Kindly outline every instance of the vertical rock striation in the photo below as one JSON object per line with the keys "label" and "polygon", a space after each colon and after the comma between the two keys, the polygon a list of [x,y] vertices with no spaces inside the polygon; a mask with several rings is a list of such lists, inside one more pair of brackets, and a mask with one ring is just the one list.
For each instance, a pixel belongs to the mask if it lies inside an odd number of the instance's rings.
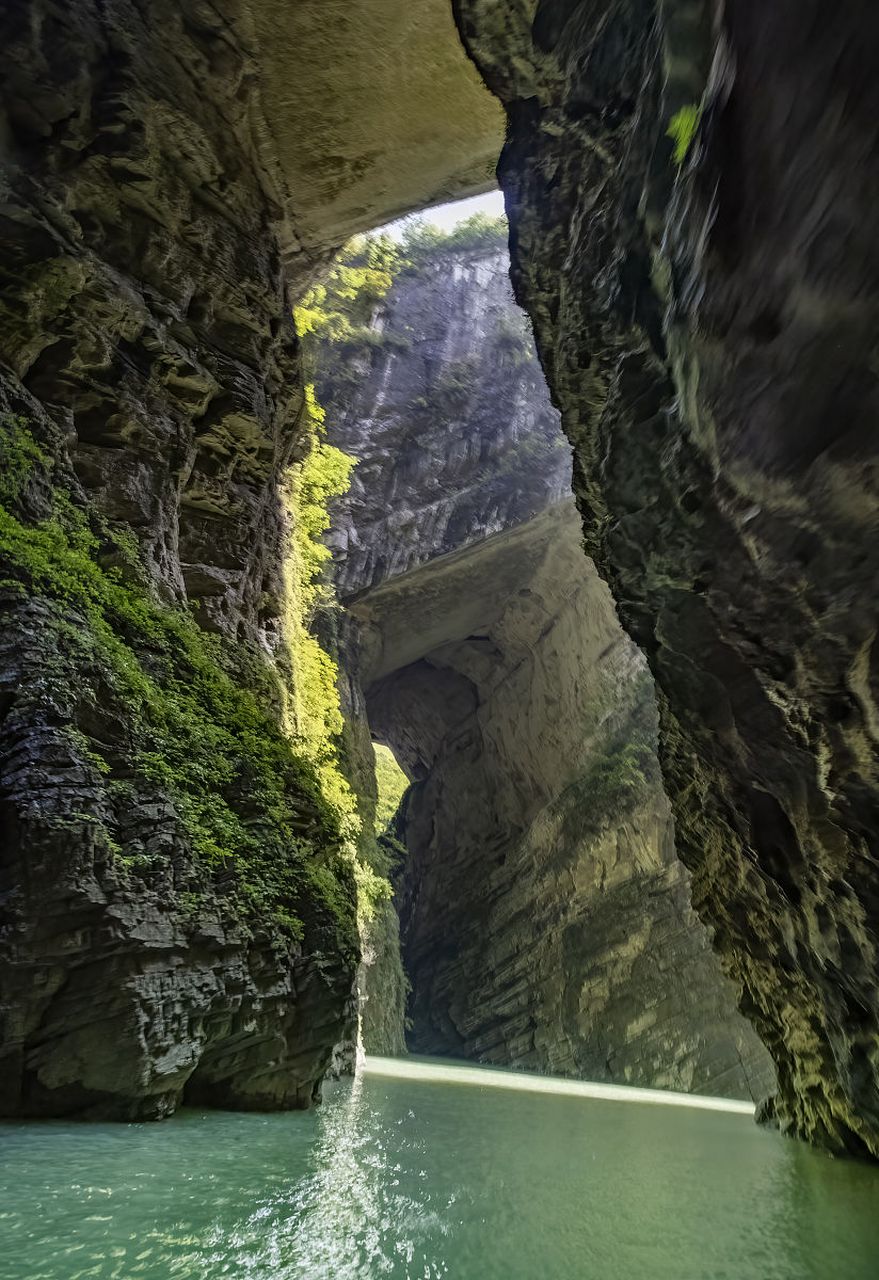
{"label": "vertical rock striation", "polygon": [[[327,406],[331,440],[359,458],[350,492],[338,504],[333,526],[337,581],[360,630],[358,651],[345,659],[363,681],[372,732],[391,744],[413,781],[405,803],[406,860],[397,877],[397,901],[410,997],[411,1048],[567,1074],[738,1096],[765,1095],[773,1081],[766,1053],[735,1008],[735,989],[722,975],[690,903],[688,875],[675,857],[671,818],[657,773],[653,690],[642,659],[618,625],[607,589],[582,554],[579,522],[567,491],[570,464],[527,329],[510,293],[504,247],[440,245],[400,275],[372,321],[381,338],[364,344],[354,389],[340,396],[332,356],[317,393]],[[384,1049],[379,1031],[367,1025],[367,1048]],[[367,972],[367,997],[386,983]]]}
{"label": "vertical rock striation", "polygon": [[[493,6],[485,0],[458,0],[458,17],[474,58],[508,111],[509,133],[500,171],[511,217],[514,284],[534,323],[542,360],[574,452],[574,483],[589,550],[613,590],[621,620],[646,653],[660,693],[662,771],[675,813],[678,851],[693,874],[693,899],[777,1067],[776,1118],[784,1129],[836,1148],[879,1154],[879,895],[877,891],[876,540],[875,360],[878,248],[869,227],[877,183],[875,66],[879,20],[866,2],[840,12],[812,2],[698,4],[626,0]],[[701,104],[701,122],[693,140],[680,133],[680,169],[666,133]]]}
{"label": "vertical rock striation", "polygon": [[499,146],[502,114],[463,51],[446,0],[426,0],[413,12],[391,0],[365,6],[266,0],[120,1],[9,0],[0,15],[0,226],[4,248],[0,268],[0,608],[4,617],[0,674],[0,1082],[0,1112],[162,1115],[187,1097],[230,1105],[304,1105],[313,1097],[336,1041],[350,1033],[357,948],[352,877],[337,813],[328,805],[307,752],[292,747],[283,721],[291,700],[282,623],[290,523],[281,494],[283,472],[306,450],[309,434],[289,299],[301,294],[347,236],[417,204],[486,188]]}

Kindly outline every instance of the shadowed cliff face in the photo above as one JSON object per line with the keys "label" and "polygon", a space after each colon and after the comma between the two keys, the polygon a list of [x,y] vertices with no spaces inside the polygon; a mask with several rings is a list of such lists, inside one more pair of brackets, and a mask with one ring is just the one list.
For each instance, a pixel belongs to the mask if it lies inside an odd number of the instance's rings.
{"label": "shadowed cliff face", "polygon": [[349,233],[422,203],[486,188],[500,142],[501,112],[462,49],[444,0],[426,0],[414,14],[389,0],[352,13],[348,5],[235,0],[71,5],[10,0],[0,15],[0,129],[3,237],[0,393],[0,613],[0,897],[2,929],[0,1113],[162,1116],[181,1100],[261,1108],[310,1103],[337,1042],[351,1036],[357,944],[352,877],[338,815],[326,801],[307,750],[289,740],[283,626],[291,527],[280,490],[286,470],[308,448],[309,432],[290,306]]}
{"label": "shadowed cliff face", "polygon": [[[280,593],[284,521],[278,489],[281,472],[300,447],[301,390],[277,236],[278,217],[254,141],[247,55],[220,14],[206,6],[42,5],[12,4],[3,7],[2,371],[0,377],[3,590],[0,674],[0,877],[3,924],[0,1114],[100,1114],[140,1119],[169,1113],[181,1099],[238,1106],[307,1106],[352,1015],[351,990],[357,951],[350,869],[339,861],[340,836],[308,770],[283,739],[277,678],[258,639],[272,636]],[[311,873],[320,858],[336,898],[317,891]],[[186,603],[205,630],[162,606]]]}
{"label": "shadowed cliff face", "polygon": [[[457,9],[475,58],[507,109],[511,132],[500,167],[511,219],[515,285],[534,321],[542,358],[575,455],[574,484],[591,554],[610,582],[623,622],[647,654],[660,694],[662,767],[676,817],[678,851],[693,873],[693,898],[730,970],[745,988],[745,1006],[774,1057],[780,1081],[774,1114],[785,1129],[833,1146],[879,1152],[877,912],[876,615],[875,368],[877,247],[868,223],[877,181],[875,64],[879,27],[873,6],[858,3],[843,15],[818,3],[758,5],[736,0],[710,16],[708,5],[665,4],[635,2],[505,6],[462,0]],[[678,174],[664,130],[683,104],[698,102],[706,90],[702,125]]]}
{"label": "shadowed cliff face", "polygon": [[[616,621],[608,591],[582,553],[579,520],[567,493],[569,459],[521,313],[512,301],[503,249],[444,249],[400,275],[372,321],[382,336],[359,360],[357,385],[341,402],[332,372],[318,383],[334,442],[359,458],[350,492],[335,505],[333,533],[337,580],[360,632],[343,661],[364,685],[370,728],[392,746],[414,783],[405,802],[406,859],[396,879],[413,1049],[585,1077],[760,1098],[772,1087],[772,1073],[764,1050],[735,1008],[735,990],[723,976],[689,901],[688,876],[675,857],[670,813],[659,782],[653,690],[643,661]],[[364,1036],[367,1050],[383,1051],[388,1028],[372,1020],[389,1002],[387,967],[365,976]]]}
{"label": "shadowed cliff face", "polygon": [[356,3],[346,0],[242,0],[236,23],[252,56],[266,134],[267,152],[275,159],[279,197],[289,222],[284,251],[297,274],[323,259],[350,236],[418,208],[490,190],[504,131],[503,113],[461,48],[449,0],[370,0]]}
{"label": "shadowed cliff face", "polygon": [[[350,7],[364,52],[324,84],[314,44],[333,62],[327,5],[27,3],[11,0],[0,15],[4,258],[2,327],[3,503],[22,527],[4,530],[3,603],[2,799],[5,1109],[160,1114],[176,1103],[198,1060],[211,1064],[193,1095],[264,1105],[309,1099],[345,1024],[355,957],[350,878],[337,866],[338,835],[278,739],[279,698],[253,670],[277,644],[283,527],[278,478],[303,445],[295,340],[285,309],[348,233],[429,199],[481,189],[497,117],[455,44],[444,5]],[[534,321],[542,356],[575,456],[575,486],[590,550],[659,682],[663,767],[695,899],[780,1070],[777,1116],[789,1130],[828,1144],[877,1151],[876,746],[874,405],[876,13],[862,0],[838,12],[817,2],[691,4],[648,0],[458,1],[455,8],[478,65],[510,115],[502,177],[511,211],[515,285]],[[178,748],[172,774],[220,754],[229,767],[216,789],[236,830],[267,832],[313,872],[293,895],[303,938],[239,929],[238,884],[192,857],[191,834],[131,706],[137,671],[173,697],[193,693],[192,717],[168,718],[166,698],[150,712],[152,732]],[[702,127],[680,174],[664,131],[679,108],[698,102],[708,85]],[[199,623],[229,644],[223,662],[143,600],[190,604]],[[147,584],[135,599],[106,574],[132,571],[132,532]],[[295,826],[281,824],[241,761],[258,768]],[[412,32],[438,58],[390,59]],[[307,112],[320,147],[296,146]],[[254,741],[279,745],[273,761],[255,761]],[[391,126],[405,142],[384,152],[380,138]],[[460,103],[474,139],[462,151]],[[209,788],[188,770],[189,798]]]}

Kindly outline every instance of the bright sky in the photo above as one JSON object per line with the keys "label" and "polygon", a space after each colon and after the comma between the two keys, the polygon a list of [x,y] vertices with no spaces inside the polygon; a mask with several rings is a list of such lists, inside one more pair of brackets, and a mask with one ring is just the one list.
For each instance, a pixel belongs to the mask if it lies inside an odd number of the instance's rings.
{"label": "bright sky", "polygon": [[[438,226],[446,232],[459,222],[477,213],[485,213],[495,217],[504,214],[503,196],[499,189],[486,194],[429,208],[416,216]],[[380,228],[396,238],[400,235],[407,218]]]}
{"label": "bright sky", "polygon": [[486,194],[426,209],[422,216],[428,221],[447,231],[459,222],[477,213],[485,213],[495,217],[504,214],[504,204],[502,194],[498,189]]}

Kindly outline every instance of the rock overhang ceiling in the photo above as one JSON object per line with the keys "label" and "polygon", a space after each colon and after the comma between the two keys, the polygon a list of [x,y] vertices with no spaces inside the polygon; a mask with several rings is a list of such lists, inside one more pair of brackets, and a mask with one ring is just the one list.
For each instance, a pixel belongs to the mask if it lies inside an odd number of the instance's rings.
{"label": "rock overhang ceiling", "polygon": [[337,0],[252,0],[241,17],[251,28],[266,138],[274,153],[297,246],[307,254],[322,257],[351,235],[416,210],[488,191],[496,185],[495,170],[504,135],[504,116],[498,100],[489,93],[459,40],[449,0],[370,0],[369,4]]}

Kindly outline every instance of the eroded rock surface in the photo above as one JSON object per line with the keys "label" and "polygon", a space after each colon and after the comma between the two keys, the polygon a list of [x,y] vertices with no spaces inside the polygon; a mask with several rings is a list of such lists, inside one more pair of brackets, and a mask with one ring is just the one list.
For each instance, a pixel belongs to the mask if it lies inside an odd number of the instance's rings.
{"label": "eroded rock surface", "polygon": [[[779,1087],[773,1113],[785,1129],[828,1145],[879,1154],[879,1071],[876,662],[877,511],[875,477],[877,246],[869,225],[877,181],[875,64],[879,27],[874,6],[859,2],[842,13],[819,3],[582,3],[497,6],[485,0],[459,0],[457,11],[471,51],[508,113],[510,132],[500,169],[511,219],[515,285],[535,324],[543,362],[575,454],[574,481],[590,552],[611,585],[622,620],[648,657],[660,694],[662,767],[676,819],[678,851],[693,874],[693,898],[777,1066]],[[679,172],[665,131],[680,108],[701,102],[702,123]]]}
{"label": "eroded rock surface", "polygon": [[[350,1030],[357,949],[351,871],[339,861],[339,833],[279,730],[281,703],[270,659],[277,637],[285,522],[278,489],[282,470],[303,446],[297,355],[281,259],[281,221],[259,139],[252,60],[221,10],[207,5],[12,4],[0,16],[3,127],[0,427],[3,521],[2,658],[0,662],[0,854],[2,926],[0,1113],[147,1116],[166,1114],[184,1097],[236,1106],[308,1105],[338,1041]],[[203,628],[161,611],[159,603],[188,606]],[[275,865],[257,866],[261,846]]]}
{"label": "eroded rock surface", "polygon": [[[2,735],[3,1111],[153,1115],[171,1110],[183,1094],[233,1105],[303,1104],[313,1095],[336,1041],[350,1037],[356,945],[351,874],[339,860],[339,832],[283,740],[277,674],[288,520],[280,496],[280,477],[305,447],[302,387],[289,307],[348,235],[418,205],[487,188],[502,135],[502,113],[466,56],[444,0],[359,6],[236,0],[72,5],[11,0],[0,14],[3,277],[0,392],[3,504],[14,513],[3,531],[4,567],[32,598],[25,607],[17,591],[3,595]],[[155,602],[188,609],[218,648],[152,610]],[[199,728],[173,727],[181,689],[192,692]],[[144,576],[132,596],[120,595],[107,571]],[[242,842],[264,866],[223,865]],[[239,896],[262,896],[268,878],[275,886],[247,919]],[[70,561],[78,537],[86,559]]]}
{"label": "eroded rock surface", "polygon": [[617,622],[608,591],[582,553],[579,519],[567,491],[570,463],[527,330],[509,291],[505,249],[446,250],[399,277],[374,321],[385,341],[367,346],[354,395],[336,405],[332,379],[319,386],[333,441],[359,458],[351,491],[337,506],[333,529],[337,577],[361,632],[356,659],[372,731],[392,746],[414,782],[405,804],[406,861],[396,882],[414,1049],[593,1078],[760,1098],[772,1085],[768,1057],[735,1006],[735,996],[690,905],[688,875],[675,857],[670,812],[658,779],[652,686],[643,661]]}
{"label": "eroded rock surface", "polygon": [[[662,761],[696,901],[779,1068],[778,1119],[790,1130],[834,1146],[879,1152],[877,1098],[875,512],[873,413],[876,250],[869,217],[874,207],[877,15],[864,0],[840,9],[788,0],[769,6],[643,0],[457,1],[455,9],[480,70],[508,110],[510,135],[502,172],[512,217],[515,284],[535,322],[542,358],[575,450],[575,483],[591,551],[657,678],[663,724]],[[3,175],[3,413],[26,420],[80,507],[90,500],[116,530],[134,529],[155,593],[193,606],[200,621],[222,636],[271,641],[278,627],[279,471],[299,445],[295,361],[284,293],[300,291],[343,236],[427,199],[479,189],[496,114],[465,66],[440,4],[360,6],[290,5],[11,2],[0,15]],[[69,664],[58,679],[40,665],[29,676],[41,706],[23,703],[17,665],[37,630],[15,594],[3,606],[15,658],[5,659],[3,844],[14,944],[29,929],[27,992],[40,991],[42,957],[84,983],[107,908],[78,887],[94,869],[107,896],[93,830],[103,776],[85,750],[117,741],[129,756],[134,726],[114,710],[112,729],[89,718],[106,700],[101,678],[86,714]],[[424,21],[432,56],[409,61],[355,54],[315,120],[324,86],[308,44],[318,31],[328,60],[344,17],[364,39]],[[49,1055],[45,1010],[35,995],[12,1032],[13,1109],[21,1107],[29,1048]],[[674,114],[709,86],[702,126],[680,175],[664,133]],[[294,167],[298,117],[323,136],[314,166]],[[33,522],[47,517],[46,468],[17,510]],[[353,954],[330,984],[336,1030],[342,1029]],[[75,926],[53,951],[35,922],[69,915]],[[388,166],[382,136],[390,120],[410,163]],[[459,100],[476,131],[472,154],[462,155],[460,127]],[[390,111],[382,94],[407,81],[406,110]],[[134,813],[165,812],[162,793],[137,800]],[[136,1109],[144,1088],[135,1072],[121,1107]],[[139,1004],[131,1000],[126,1035],[140,1037]],[[66,832],[37,830],[48,805]],[[450,140],[436,153],[423,146],[425,128]],[[174,902],[189,872],[167,872]],[[148,1073],[164,1059],[146,1048],[138,1059]],[[225,971],[220,947],[211,946],[213,973]],[[299,48],[282,37],[298,23]]]}
{"label": "eroded rock surface", "polygon": [[289,214],[290,236],[285,248],[297,270],[332,251],[351,235],[416,209],[494,188],[495,169],[504,134],[503,113],[463,50],[448,0],[263,0],[244,0],[238,26],[248,33],[271,156],[276,157],[281,203]]}

